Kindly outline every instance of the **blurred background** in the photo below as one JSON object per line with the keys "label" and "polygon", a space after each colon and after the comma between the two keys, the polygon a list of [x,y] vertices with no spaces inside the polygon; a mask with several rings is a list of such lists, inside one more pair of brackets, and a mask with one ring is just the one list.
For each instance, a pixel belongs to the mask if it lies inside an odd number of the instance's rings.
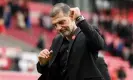
{"label": "blurred background", "polygon": [[49,15],[49,13],[53,5],[59,2],[67,3],[68,4],[72,7],[76,6],[80,8],[82,12],[82,14],[90,24],[94,25],[99,27],[101,35],[105,39],[106,45],[106,46],[105,50],[103,50],[99,51],[99,55],[104,58],[108,66],[109,73],[111,77],[111,80],[133,80],[133,0],[0,0],[0,80],[30,80],[37,80],[37,79],[40,75],[36,70],[37,56],[39,53],[39,51],[45,48],[49,48],[51,44],[51,42],[53,38],[56,34],[56,32],[52,27]]}

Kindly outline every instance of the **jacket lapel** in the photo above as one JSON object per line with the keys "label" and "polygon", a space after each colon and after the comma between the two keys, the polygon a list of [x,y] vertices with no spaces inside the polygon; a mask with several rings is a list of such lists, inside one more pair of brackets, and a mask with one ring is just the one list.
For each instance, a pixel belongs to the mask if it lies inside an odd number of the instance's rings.
{"label": "jacket lapel", "polygon": [[[68,63],[69,58],[68,60],[70,53],[71,49],[75,40],[76,40],[77,36],[81,31],[79,27],[75,33],[75,35],[73,35],[72,40],[71,39],[68,49],[67,53],[68,51],[67,58],[67,63]],[[68,64],[66,64],[66,65],[67,65]]]}
{"label": "jacket lapel", "polygon": [[61,37],[58,42],[59,43],[55,43],[57,44],[53,46],[56,47],[54,49],[53,56],[52,54],[53,58],[51,58],[51,60],[49,62],[49,66],[47,67],[50,67],[54,61],[59,51],[63,41],[63,37]]}
{"label": "jacket lapel", "polygon": [[[63,41],[63,37],[61,38],[60,39],[57,45],[59,46],[57,46],[55,45],[56,48],[54,52],[53,53],[53,57],[49,62],[49,66],[47,67],[50,67],[54,61],[59,51]],[[74,36],[73,37],[72,41],[71,39],[68,49],[67,53],[68,51],[67,58],[67,63],[68,61],[69,56],[70,52],[70,51],[75,40],[77,36],[81,31],[80,28],[78,28]],[[66,63],[66,65],[67,65],[67,64]]]}

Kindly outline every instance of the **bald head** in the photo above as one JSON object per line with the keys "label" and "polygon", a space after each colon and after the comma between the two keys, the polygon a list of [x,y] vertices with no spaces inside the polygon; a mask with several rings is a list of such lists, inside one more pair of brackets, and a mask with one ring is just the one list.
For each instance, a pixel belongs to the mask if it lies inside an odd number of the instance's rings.
{"label": "bald head", "polygon": [[63,14],[67,15],[69,13],[70,9],[70,8],[67,4],[61,3],[56,3],[58,4],[54,5],[52,10],[50,14],[51,17],[55,17],[58,13],[59,15],[59,12],[63,12]]}

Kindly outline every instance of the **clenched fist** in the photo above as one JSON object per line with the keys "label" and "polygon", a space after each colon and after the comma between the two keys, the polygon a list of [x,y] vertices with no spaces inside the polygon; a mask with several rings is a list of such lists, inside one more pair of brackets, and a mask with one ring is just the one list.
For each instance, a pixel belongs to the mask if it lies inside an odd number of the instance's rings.
{"label": "clenched fist", "polygon": [[75,8],[70,8],[70,10],[74,15],[74,19],[75,19],[80,16],[81,16],[81,13],[79,8],[77,7],[73,7]]}
{"label": "clenched fist", "polygon": [[50,59],[51,57],[51,53],[53,53],[52,49],[50,52],[48,49],[45,49],[41,51],[38,56],[39,63],[42,65],[46,64]]}

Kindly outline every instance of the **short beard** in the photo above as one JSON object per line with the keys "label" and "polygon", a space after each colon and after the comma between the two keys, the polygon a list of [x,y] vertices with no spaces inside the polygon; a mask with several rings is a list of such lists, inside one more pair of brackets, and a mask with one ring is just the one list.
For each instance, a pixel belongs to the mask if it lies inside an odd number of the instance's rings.
{"label": "short beard", "polygon": [[60,34],[65,37],[70,36],[72,32],[68,31],[70,32],[66,31],[68,32],[64,32],[64,33],[65,34],[61,33]]}

